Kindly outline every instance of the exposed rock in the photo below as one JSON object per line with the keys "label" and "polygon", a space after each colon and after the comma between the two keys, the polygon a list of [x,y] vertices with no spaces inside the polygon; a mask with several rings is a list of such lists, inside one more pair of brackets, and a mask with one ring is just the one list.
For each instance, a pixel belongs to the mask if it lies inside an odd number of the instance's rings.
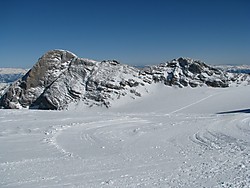
{"label": "exposed rock", "polygon": [[156,82],[162,82],[166,85],[172,86],[175,85],[181,87],[185,87],[189,86],[194,87],[205,85],[205,84],[211,87],[227,87],[230,85],[231,81],[228,76],[228,74],[220,70],[209,66],[202,62],[186,58],[178,58],[180,59],[175,59],[170,62],[156,66],[153,66],[145,68],[145,73],[152,76],[152,79]]}
{"label": "exposed rock", "polygon": [[122,65],[116,61],[106,61],[98,62],[91,60],[80,58],[70,52],[62,50],[53,50],[42,56],[34,66],[24,77],[13,84],[7,91],[0,100],[0,105],[5,108],[25,108],[48,109],[66,109],[71,102],[75,103],[82,101],[89,105],[103,105],[107,107],[111,105],[111,101],[130,93],[136,97],[141,95],[136,92],[132,93],[126,90],[131,87],[136,89],[143,81],[139,78],[134,76],[139,74],[139,70],[126,65]]}

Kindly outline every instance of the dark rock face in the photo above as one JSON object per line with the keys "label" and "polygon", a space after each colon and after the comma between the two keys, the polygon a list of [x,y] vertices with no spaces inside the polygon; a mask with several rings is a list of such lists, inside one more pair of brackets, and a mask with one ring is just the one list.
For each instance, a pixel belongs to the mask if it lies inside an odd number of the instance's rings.
{"label": "dark rock face", "polygon": [[71,104],[76,105],[81,102],[88,106],[96,105],[101,106],[110,107],[114,101],[126,96],[130,96],[131,98],[135,98],[143,96],[142,92],[147,90],[147,85],[155,83],[160,83],[171,86],[186,87],[196,87],[205,85],[211,87],[228,87],[232,82],[239,83],[245,80],[250,80],[248,75],[240,76],[235,76],[231,73],[226,73],[218,69],[209,66],[201,62],[190,59],[180,58],[167,63],[148,67],[143,69],[139,69],[126,65],[121,64],[115,60],[111,60],[99,62],[91,60],[80,58],[70,52],[62,50],[52,50],[43,55],[29,72],[10,86],[0,100],[0,106],[3,108],[18,108],[49,109],[56,110],[67,109]]}

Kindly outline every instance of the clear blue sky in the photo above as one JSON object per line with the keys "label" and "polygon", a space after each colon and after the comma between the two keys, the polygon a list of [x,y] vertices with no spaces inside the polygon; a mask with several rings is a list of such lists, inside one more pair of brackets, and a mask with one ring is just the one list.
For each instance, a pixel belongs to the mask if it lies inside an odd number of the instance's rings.
{"label": "clear blue sky", "polygon": [[203,60],[209,64],[250,64],[250,0],[120,0],[47,0],[1,0],[0,5],[0,67],[20,67],[29,68],[46,52],[53,49],[65,49],[71,51],[80,57],[88,58],[97,60],[112,59],[116,59],[124,63],[136,65],[149,64],[158,64],[181,56]]}

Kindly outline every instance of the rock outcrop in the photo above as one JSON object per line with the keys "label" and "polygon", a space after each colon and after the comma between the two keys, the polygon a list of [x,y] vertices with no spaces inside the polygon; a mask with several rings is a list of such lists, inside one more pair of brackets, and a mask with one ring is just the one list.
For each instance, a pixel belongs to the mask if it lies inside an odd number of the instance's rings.
{"label": "rock outcrop", "polygon": [[201,86],[205,85],[213,87],[227,87],[231,84],[231,80],[227,73],[222,71],[222,70],[211,67],[202,62],[191,59],[185,58],[178,58],[180,59],[175,59],[170,62],[164,64],[153,66],[148,67],[144,70],[147,74],[152,75],[152,79],[156,82],[162,82],[166,85],[172,86],[175,85],[181,87],[185,87],[189,86],[194,87]]}
{"label": "rock outcrop", "polygon": [[147,90],[147,85],[155,83],[161,83],[169,86],[188,87],[196,87],[205,85],[211,87],[227,87],[233,83],[239,83],[248,79],[249,81],[249,75],[244,77],[230,73],[226,73],[219,69],[209,66],[202,62],[190,59],[180,58],[167,63],[138,69],[131,66],[121,64],[114,60],[105,61],[99,62],[87,59],[80,58],[70,52],[62,50],[54,50],[48,52],[38,60],[32,69],[25,75],[10,86],[0,100],[0,106],[3,108],[23,108],[46,109],[51,109],[56,110],[67,109],[69,105],[81,102],[88,106],[96,105],[110,107],[113,101],[117,100],[124,96],[129,96],[133,98],[141,97],[143,92]]}
{"label": "rock outcrop", "polygon": [[0,106],[7,108],[25,108],[48,109],[66,109],[70,103],[77,103],[78,101],[82,101],[87,105],[102,105],[109,107],[112,100],[117,99],[129,93],[135,97],[141,96],[136,90],[136,87],[143,85],[143,81],[138,77],[139,71],[138,69],[125,65],[120,65],[116,60],[98,62],[91,60],[79,58],[71,52],[60,50],[53,50],[42,56],[30,71],[26,75],[10,86],[6,93],[2,97],[0,100]]}

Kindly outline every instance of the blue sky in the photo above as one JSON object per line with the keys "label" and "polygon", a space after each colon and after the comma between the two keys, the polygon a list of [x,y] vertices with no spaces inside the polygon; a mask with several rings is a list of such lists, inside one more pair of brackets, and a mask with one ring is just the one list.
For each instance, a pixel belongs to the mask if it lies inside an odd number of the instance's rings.
{"label": "blue sky", "polygon": [[66,0],[9,0],[0,2],[0,67],[19,67],[28,68],[32,67],[43,54],[52,49],[65,49],[71,51],[80,57],[88,58],[97,60],[112,59],[116,59],[123,63],[134,65],[151,64],[156,64],[180,57],[188,57],[202,60],[209,64],[250,64],[250,0],[244,0],[140,0],[88,0]]}

